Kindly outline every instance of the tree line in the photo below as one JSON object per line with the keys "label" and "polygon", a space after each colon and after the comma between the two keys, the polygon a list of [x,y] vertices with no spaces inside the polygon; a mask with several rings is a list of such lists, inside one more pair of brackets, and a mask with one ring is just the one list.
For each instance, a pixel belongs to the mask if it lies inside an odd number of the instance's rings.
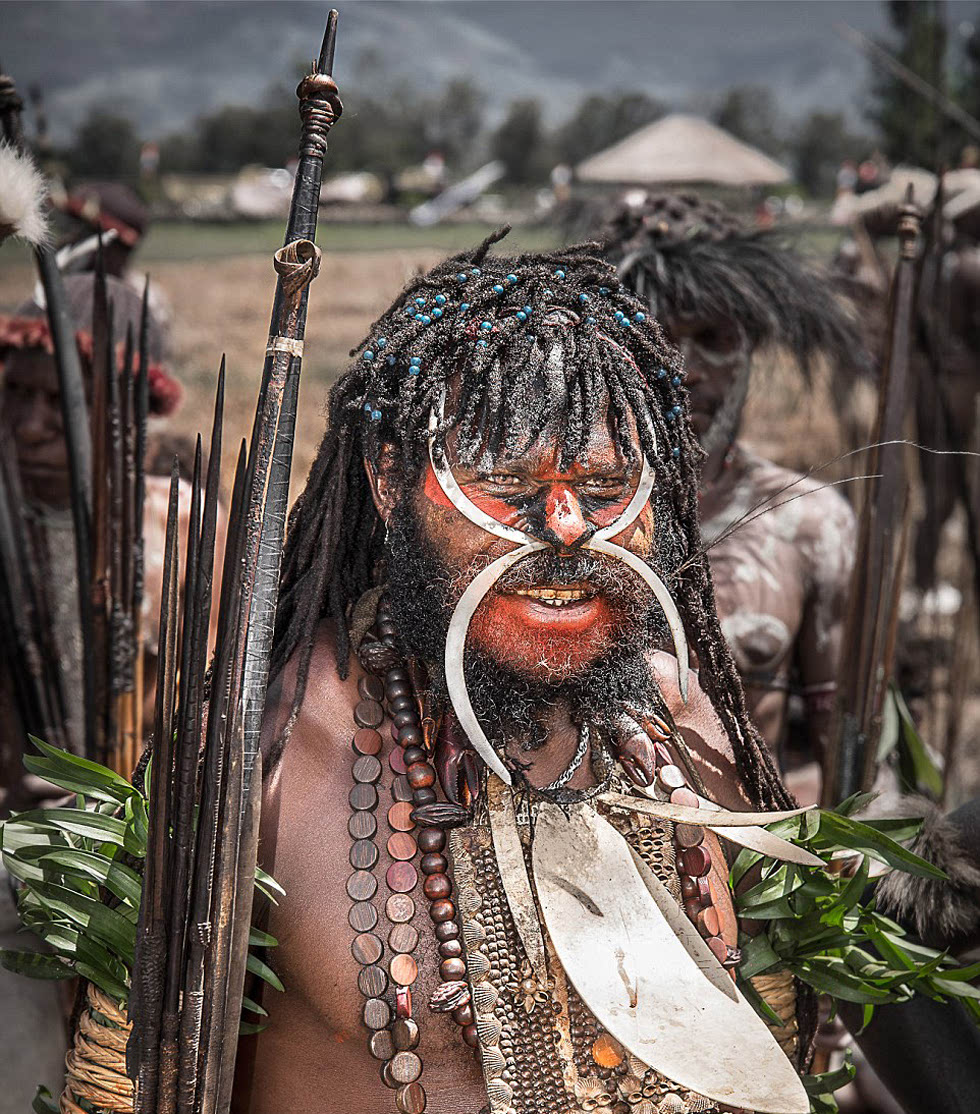
{"label": "tree line", "polygon": [[[342,140],[331,147],[332,170],[368,170],[388,178],[434,151],[442,152],[452,174],[468,171],[490,157],[504,161],[509,182],[518,185],[544,184],[552,167],[561,162],[573,165],[665,114],[669,107],[642,90],[585,96],[566,121],[550,127],[537,98],[513,100],[497,124],[487,123],[487,97],[470,77],[456,77],[434,93],[424,93],[408,79],[395,79],[379,94],[360,91],[377,88],[381,59],[366,55],[358,62],[356,78],[346,96]],[[962,132],[892,76],[873,69],[862,114],[815,110],[802,118],[787,117],[770,88],[753,84],[736,86],[716,100],[709,114],[717,124],[788,165],[802,188],[816,196],[832,194],[841,162],[865,158],[877,147],[889,158],[929,166],[956,163],[965,140]],[[255,105],[228,105],[198,117],[188,129],[163,138],[159,144],[159,172],[230,173],[250,164],[281,166],[294,156],[297,124],[295,95],[285,84],[271,86]],[[952,43],[940,7],[932,0],[891,0],[888,6],[893,38],[883,44],[901,63],[935,85],[971,113],[980,115],[980,29],[958,27]],[[114,111],[93,108],[61,157],[71,176],[137,178],[141,138],[131,120]]]}

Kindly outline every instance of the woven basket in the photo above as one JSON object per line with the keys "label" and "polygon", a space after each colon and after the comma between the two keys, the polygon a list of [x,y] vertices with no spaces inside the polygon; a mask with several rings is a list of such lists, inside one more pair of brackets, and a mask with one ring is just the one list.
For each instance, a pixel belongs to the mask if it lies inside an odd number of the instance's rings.
{"label": "woven basket", "polygon": [[775,972],[752,977],[749,981],[767,1004],[784,1022],[779,1028],[767,1020],[763,1019],[785,1054],[792,1060],[796,1055],[798,1043],[798,1030],[796,1014],[796,992],[793,974],[785,969]]}
{"label": "woven basket", "polygon": [[86,994],[87,1004],[80,1016],[73,1044],[66,1057],[66,1083],[60,1102],[61,1114],[90,1114],[93,1110],[110,1114],[132,1114],[134,1107],[134,1087],[126,1072],[125,1054],[131,1027],[124,1012],[95,986],[89,983]]}

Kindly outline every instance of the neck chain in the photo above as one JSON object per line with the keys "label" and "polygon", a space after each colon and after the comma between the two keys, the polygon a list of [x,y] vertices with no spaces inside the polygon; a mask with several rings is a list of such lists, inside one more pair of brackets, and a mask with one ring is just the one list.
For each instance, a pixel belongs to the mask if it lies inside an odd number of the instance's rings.
{"label": "neck chain", "polygon": [[590,734],[588,724],[583,723],[580,728],[577,748],[568,766],[555,780],[545,787],[548,792],[563,788],[571,779],[580,767],[589,748],[590,742]]}

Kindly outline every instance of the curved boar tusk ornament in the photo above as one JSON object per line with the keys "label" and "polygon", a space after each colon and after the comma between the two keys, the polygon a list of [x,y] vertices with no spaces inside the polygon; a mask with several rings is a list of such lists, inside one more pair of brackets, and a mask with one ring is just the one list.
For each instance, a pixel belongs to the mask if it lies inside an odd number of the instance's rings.
{"label": "curved boar tusk ornament", "polygon": [[641,873],[624,838],[589,805],[557,806],[545,801],[538,805],[532,849],[534,879],[547,930],[564,972],[588,1007],[608,1032],[639,1060],[683,1086],[722,1103],[768,1114],[805,1114],[811,1108],[799,1076],[759,1016],[726,975],[724,987],[718,980],[722,968],[697,934],[685,931],[683,940],[671,922],[678,912],[675,901],[650,872]]}
{"label": "curved boar tusk ornament", "polygon": [[[519,548],[495,560],[471,582],[456,605],[450,622],[445,651],[445,671],[448,693],[458,720],[477,752],[491,770],[509,786],[512,782],[510,774],[497,755],[480,725],[468,695],[463,664],[463,656],[468,628],[476,609],[500,577],[518,560],[532,552],[550,548],[548,544],[517,528],[501,523],[477,507],[460,487],[444,454],[436,448],[439,425],[444,409],[444,393],[430,412],[428,440],[429,460],[438,483],[450,503],[468,520],[486,532],[517,544]],[[648,501],[654,485],[655,473],[644,455],[638,486],[623,513],[611,524],[597,531],[582,547],[622,561],[642,578],[651,589],[664,612],[671,630],[677,662],[678,683],[682,698],[686,703],[688,688],[688,659],[687,642],[681,618],[665,584],[648,565],[629,551],[607,540],[632,525]]]}
{"label": "curved boar tusk ornament", "polygon": [[469,624],[477,608],[499,578],[516,562],[532,552],[548,548],[547,543],[532,541],[498,558],[478,574],[468,586],[458,602],[452,616],[447,635],[444,664],[447,689],[456,717],[474,748],[489,768],[507,785],[512,785],[511,775],[494,750],[481,726],[469,699],[464,670],[464,650]]}

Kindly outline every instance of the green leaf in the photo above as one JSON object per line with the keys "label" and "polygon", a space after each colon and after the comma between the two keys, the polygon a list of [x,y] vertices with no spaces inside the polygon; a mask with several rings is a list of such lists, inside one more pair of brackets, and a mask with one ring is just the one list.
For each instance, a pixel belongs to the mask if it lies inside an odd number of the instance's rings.
{"label": "green leaf", "polygon": [[285,988],[273,970],[257,956],[253,953],[249,953],[247,960],[247,971],[261,979],[278,991],[283,992]]}
{"label": "green leaf", "polygon": [[267,1024],[254,1023],[243,1021],[239,1022],[239,1035],[242,1036],[256,1035],[262,1032],[267,1028]]}
{"label": "green leaf", "polygon": [[835,904],[843,910],[852,910],[859,904],[866,888],[868,881],[870,869],[870,860],[866,857],[862,857],[860,865],[836,899]]}
{"label": "green leaf", "polygon": [[137,796],[128,799],[125,804],[125,821],[124,846],[128,853],[140,859],[145,859],[148,833],[145,805],[141,798]]}
{"label": "green leaf", "polygon": [[853,1080],[856,1074],[856,1069],[850,1058],[850,1053],[846,1051],[844,1062],[841,1067],[835,1070],[815,1075],[807,1075],[802,1077],[803,1085],[809,1095],[832,1093]]}
{"label": "green leaf", "polygon": [[738,969],[740,976],[746,980],[781,964],[781,960],[765,933],[761,933],[742,942],[742,959]]}
{"label": "green leaf", "polygon": [[142,880],[131,868],[97,853],[69,848],[41,848],[23,850],[14,857],[21,861],[33,862],[43,865],[49,864],[62,868],[58,873],[84,880],[91,880],[104,887],[125,903],[125,908],[120,907],[121,914],[135,921],[141,898]]}
{"label": "green leaf", "polygon": [[268,1017],[268,1011],[249,997],[243,995],[242,1004],[244,1009],[263,1017]]}
{"label": "green leaf", "polygon": [[275,899],[272,895],[277,894],[280,896],[285,896],[285,891],[282,887],[272,876],[256,865],[255,872],[256,887],[258,888],[276,904]]}
{"label": "green leaf", "polygon": [[32,891],[39,901],[52,912],[66,918],[84,933],[90,933],[112,950],[115,954],[126,960],[130,969],[135,945],[135,925],[115,910],[110,909],[98,901],[64,887],[46,883],[39,883],[32,886]]}
{"label": "green leaf", "polygon": [[15,814],[14,821],[18,824],[30,824],[42,830],[68,833],[102,842],[106,841],[118,845],[123,845],[126,826],[122,819],[87,810],[71,808],[52,808],[50,809],[37,809],[22,813]]}
{"label": "green leaf", "polygon": [[278,941],[275,937],[252,926],[249,932],[249,946],[262,947],[278,947]]}
{"label": "green leaf", "polygon": [[129,967],[125,961],[111,952],[102,944],[71,926],[49,922],[39,927],[39,934],[57,954],[68,962],[82,962],[92,969],[104,970],[107,977],[125,982],[129,976]]}
{"label": "green leaf", "polygon": [[758,1015],[771,1024],[780,1028],[784,1027],[784,1021],[769,1005],[747,978],[743,978],[740,969],[739,974],[739,986],[745,997],[752,1005]]}
{"label": "green leaf", "polygon": [[868,938],[884,959],[895,967],[907,971],[914,971],[916,967],[915,960],[905,952],[900,944],[895,942],[884,932],[873,925],[869,925],[865,929]]}
{"label": "green leaf", "polygon": [[942,972],[942,976],[943,980],[962,981],[973,981],[980,978],[980,961],[967,966],[945,968]]}
{"label": "green leaf", "polygon": [[44,953],[6,949],[0,949],[0,966],[13,973],[37,979],[58,980],[73,978],[75,973],[71,967],[58,958]]}
{"label": "green leaf", "polygon": [[967,982],[953,980],[937,976],[930,980],[933,986],[942,993],[962,998],[969,998],[980,1001],[980,989]]}
{"label": "green leaf", "polygon": [[892,685],[891,696],[901,723],[901,743],[910,771],[910,789],[927,792],[937,799],[942,795],[943,783],[942,773],[932,759],[929,750],[919,734],[907,705],[899,690]]}
{"label": "green leaf", "polygon": [[739,911],[768,903],[774,899],[787,897],[804,885],[804,877],[797,871],[787,866],[737,896]]}
{"label": "green leaf", "polygon": [[34,736],[28,736],[44,757],[40,760],[30,755],[25,756],[24,764],[44,762],[47,773],[40,775],[67,790],[121,803],[137,793],[132,785],[111,769],[64,750],[52,746]]}
{"label": "green leaf", "polygon": [[821,819],[820,837],[832,840],[840,846],[866,853],[894,868],[909,873],[941,880],[947,876],[940,870],[906,849],[883,833],[858,821],[829,812],[823,812]]}
{"label": "green leaf", "polygon": [[32,1101],[32,1111],[36,1114],[59,1114],[60,1108],[51,1095],[47,1088],[42,1086],[38,1088]]}
{"label": "green leaf", "polygon": [[756,906],[744,909],[739,906],[739,916],[745,919],[758,920],[795,919],[797,914],[788,898],[781,898],[767,903],[761,903]]}
{"label": "green leaf", "polygon": [[128,1000],[129,992],[128,986],[112,978],[102,968],[92,968],[83,962],[79,962],[74,966],[79,976],[96,985],[119,1005],[125,1007]]}
{"label": "green leaf", "polygon": [[[25,754],[22,765],[30,772],[54,784],[67,791],[83,797],[111,802],[116,806],[121,805],[126,798],[121,796],[114,790],[89,781],[83,772],[76,778],[62,772],[60,766],[49,759]],[[133,794],[130,786],[129,793]]]}
{"label": "green leaf", "polygon": [[874,800],[879,794],[872,792],[863,793],[859,792],[852,795],[839,804],[833,811],[840,816],[850,816],[862,810]]}
{"label": "green leaf", "polygon": [[893,1001],[894,995],[871,984],[849,971],[841,961],[827,957],[789,965],[795,975],[819,992],[828,994],[835,998],[862,1004],[876,1004]]}

